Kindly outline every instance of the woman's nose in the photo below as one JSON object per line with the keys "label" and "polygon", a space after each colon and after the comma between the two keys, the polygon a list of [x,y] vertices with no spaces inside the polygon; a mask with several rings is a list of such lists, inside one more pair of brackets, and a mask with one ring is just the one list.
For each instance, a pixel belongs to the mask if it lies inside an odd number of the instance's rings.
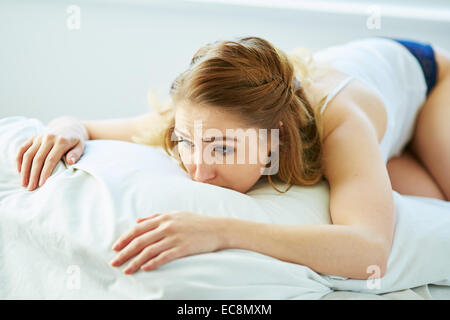
{"label": "woman's nose", "polygon": [[207,182],[215,178],[215,174],[212,166],[210,165],[205,164],[201,163],[203,164],[197,164],[195,169],[194,180],[200,182]]}

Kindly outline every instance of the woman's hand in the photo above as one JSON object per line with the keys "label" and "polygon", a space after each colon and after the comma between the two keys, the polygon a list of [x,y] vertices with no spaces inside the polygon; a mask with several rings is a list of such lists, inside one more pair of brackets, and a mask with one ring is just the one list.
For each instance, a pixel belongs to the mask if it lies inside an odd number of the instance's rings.
{"label": "woman's hand", "polygon": [[36,135],[28,139],[18,150],[16,158],[17,170],[22,176],[22,186],[27,187],[29,192],[43,185],[47,179],[52,173],[54,169],[62,157],[66,154],[66,161],[70,164],[77,162],[82,155],[84,150],[84,138],[79,129],[68,126],[49,128],[47,131],[39,135]]}
{"label": "woman's hand", "polygon": [[177,211],[164,214],[157,213],[147,218],[142,219],[138,219],[138,224],[127,233],[117,240],[112,249],[120,252],[111,262],[111,266],[120,266],[130,259],[133,258],[124,270],[125,274],[132,274],[140,268],[145,271],[149,271],[178,258],[196,254],[216,251],[221,249],[222,243],[222,237],[220,219],[215,217],[204,216],[189,212]]}

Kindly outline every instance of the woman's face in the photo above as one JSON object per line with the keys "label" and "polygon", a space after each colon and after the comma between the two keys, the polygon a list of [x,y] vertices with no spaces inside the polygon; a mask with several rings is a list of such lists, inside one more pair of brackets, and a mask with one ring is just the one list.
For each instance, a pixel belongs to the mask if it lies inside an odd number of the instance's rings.
{"label": "woman's face", "polygon": [[[216,108],[181,105],[176,108],[174,137],[178,142],[178,151],[182,162],[193,180],[235,190],[242,193],[247,192],[259,179],[264,172],[267,161],[273,160],[273,156],[268,157],[269,151],[275,149],[270,145],[271,141],[278,142],[278,130],[267,131],[266,137],[256,128],[247,127],[236,117],[230,114],[218,111]],[[277,137],[274,139],[274,131]]]}

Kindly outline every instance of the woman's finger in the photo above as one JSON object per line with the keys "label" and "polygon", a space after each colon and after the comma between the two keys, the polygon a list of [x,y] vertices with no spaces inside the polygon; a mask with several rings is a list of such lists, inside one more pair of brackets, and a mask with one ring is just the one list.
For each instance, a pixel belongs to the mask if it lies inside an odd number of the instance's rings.
{"label": "woman's finger", "polygon": [[45,183],[47,179],[52,173],[54,169],[65,154],[66,158],[66,162],[72,165],[79,160],[83,153],[84,145],[81,140],[78,144],[67,152],[67,150],[60,147],[54,146],[48,155],[44,163],[41,173],[38,185],[40,187]]}
{"label": "woman's finger", "polygon": [[28,191],[31,191],[35,189],[38,185],[38,184],[43,166],[50,151],[53,147],[53,143],[46,141],[45,142],[41,144],[39,149],[36,153],[33,159],[32,164],[29,181],[28,187]]}
{"label": "woman's finger", "polygon": [[129,231],[124,235],[119,238],[114,244],[112,247],[113,250],[117,251],[121,250],[127,245],[135,238],[159,226],[160,222],[160,217],[157,218],[144,221],[143,222],[138,224]]}
{"label": "woman's finger", "polygon": [[160,254],[154,258],[144,264],[141,268],[144,271],[149,271],[158,268],[158,267],[168,263],[169,262],[178,258],[182,257],[182,255],[179,247],[174,247],[170,249],[165,251],[164,251]]}
{"label": "woman's finger", "polygon": [[66,158],[66,162],[71,165],[75,164],[81,157],[83,155],[84,149],[84,145],[83,141],[80,141],[79,143],[68,152],[67,151]]}
{"label": "woman's finger", "polygon": [[137,223],[139,223],[153,218],[159,215],[160,215],[160,213],[156,213],[148,217],[143,218],[139,218],[137,219]]}
{"label": "woman's finger", "polygon": [[147,246],[151,245],[156,242],[161,240],[164,236],[160,231],[156,229],[139,236],[134,239],[122,250],[120,252],[111,262],[111,266],[120,266],[132,257],[136,256],[138,254]]}
{"label": "woman's finger", "polygon": [[17,152],[16,159],[17,169],[19,173],[21,172],[22,160],[24,154],[33,143],[33,141],[34,137],[32,137],[25,142],[25,143],[20,146]]}
{"label": "woman's finger", "polygon": [[41,171],[38,187],[40,187],[45,183],[47,179],[52,173],[54,169],[62,157],[64,153],[64,150],[53,148],[48,154],[45,160],[43,167]]}
{"label": "woman's finger", "polygon": [[41,143],[40,139],[35,139],[37,140],[34,140],[33,144],[24,154],[21,167],[22,181],[22,186],[27,187],[29,183],[30,173],[33,159],[38,150],[39,150]]}
{"label": "woman's finger", "polygon": [[162,252],[172,247],[172,244],[164,239],[160,240],[162,241],[157,242],[152,245],[148,246],[139,253],[127,266],[124,270],[124,273],[131,274],[138,270],[142,265]]}

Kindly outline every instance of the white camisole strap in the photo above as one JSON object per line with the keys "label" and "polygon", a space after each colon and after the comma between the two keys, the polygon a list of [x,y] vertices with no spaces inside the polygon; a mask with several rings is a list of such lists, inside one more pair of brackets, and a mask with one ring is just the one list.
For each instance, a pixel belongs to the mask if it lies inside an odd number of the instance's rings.
{"label": "white camisole strap", "polygon": [[321,113],[323,113],[329,102],[331,100],[338,94],[340,90],[346,86],[352,79],[353,81],[353,76],[349,76],[344,80],[329,93],[320,112]]}

